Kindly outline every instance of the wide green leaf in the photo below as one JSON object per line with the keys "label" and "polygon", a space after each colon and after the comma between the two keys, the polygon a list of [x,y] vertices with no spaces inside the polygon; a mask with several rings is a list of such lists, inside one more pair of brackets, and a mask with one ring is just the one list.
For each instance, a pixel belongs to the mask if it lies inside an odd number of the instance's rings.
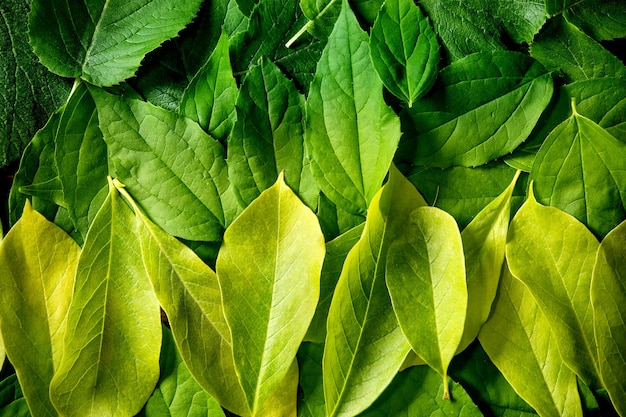
{"label": "wide green leaf", "polygon": [[112,95],[93,87],[91,91],[96,103],[100,124],[108,149],[110,162],[117,176],[152,220],[170,234],[190,240],[219,241],[228,219],[228,204],[220,198],[228,192],[229,184],[223,146],[207,134],[192,120],[141,101]]}
{"label": "wide green leaf", "polygon": [[454,218],[442,210],[434,207],[419,207],[410,214],[410,218],[405,218],[405,230],[390,247],[386,265],[386,281],[395,314],[402,329],[414,352],[443,377],[443,399],[449,398],[448,378],[447,373],[448,367],[458,348],[463,334],[468,298],[462,240],[460,232]]}
{"label": "wide green leaf", "polygon": [[511,221],[506,249],[506,257],[512,275],[523,282],[535,299],[541,311],[546,317],[564,361],[586,384],[596,388],[600,385],[597,367],[597,355],[590,292],[592,272],[599,243],[593,235],[584,225],[568,214],[554,207],[543,206],[536,202],[531,186],[530,196]]}
{"label": "wide green leaf", "polygon": [[116,84],[134,75],[145,55],[166,40],[175,36],[183,27],[189,23],[198,11],[201,1],[197,0],[175,3],[170,0],[108,0],[102,1],[86,0],[64,4],[51,0],[33,0],[29,17],[29,32],[31,45],[41,61],[51,72],[67,77],[76,78],[80,77],[92,84],[103,86]]}
{"label": "wide green leaf", "polygon": [[593,306],[594,324],[599,363],[600,374],[604,385],[609,394],[613,404],[620,415],[626,415],[626,387],[624,383],[626,378],[626,260],[624,249],[626,245],[626,222],[622,222],[603,239],[600,245],[595,263],[591,285],[591,301]]}
{"label": "wide green leaf", "polygon": [[374,195],[379,189],[388,170],[400,137],[400,123],[396,115],[383,99],[381,82],[373,67],[369,53],[367,34],[361,29],[346,0],[317,67],[317,71],[307,99],[307,121],[305,138],[310,157],[313,174],[321,189],[338,207],[353,213],[364,214]]}
{"label": "wide green leaf", "polygon": [[[597,40],[609,40],[617,38],[622,38],[626,36],[626,10],[621,0],[604,0],[600,1],[596,0],[570,1],[565,2],[558,0],[556,4],[558,8],[563,10],[563,14],[566,18],[569,21]],[[555,4],[555,0],[548,0],[545,5]]]}
{"label": "wide green leaf", "polygon": [[361,238],[347,255],[329,310],[323,364],[324,394],[328,416],[354,416],[366,409],[384,390],[396,374],[410,350],[410,346],[399,325],[385,284],[385,268],[390,244],[404,230],[409,214],[416,208],[427,204],[413,186],[392,165],[389,180],[372,199]]}
{"label": "wide green leaf", "polygon": [[224,313],[232,336],[235,367],[245,394],[248,407],[253,415],[262,407],[263,403],[283,380],[290,368],[314,314],[319,297],[319,281],[325,250],[323,235],[314,213],[299,200],[280,175],[275,184],[263,192],[226,230],[223,243],[217,258],[216,270],[222,295]]}
{"label": "wide green leaf", "polygon": [[422,13],[418,6],[411,0],[388,0],[384,4],[376,19],[370,34],[370,47],[372,60],[374,67],[386,88],[411,107],[414,101],[425,94],[432,86],[437,76],[439,59],[439,46],[436,34],[433,30],[428,19]]}
{"label": "wide green leaf", "polygon": [[499,292],[493,307],[492,314],[481,330],[479,340],[489,357],[521,397],[525,400],[542,416],[551,416],[556,417],[565,415],[582,417],[582,408],[575,374],[569,369],[561,358],[559,351],[558,334],[552,332],[548,317],[543,314],[534,298],[522,282],[513,277],[505,263],[503,268]]}
{"label": "wide green leaf", "polygon": [[497,197],[484,208],[461,233],[464,253],[468,297],[466,318],[464,331],[459,350],[464,350],[477,336],[483,323],[487,322],[491,309],[492,303],[495,298],[504,259],[511,209],[511,202],[514,188],[520,173],[518,170],[509,186]]}
{"label": "wide green leaf", "polygon": [[246,207],[265,190],[275,183],[280,172],[284,171],[285,181],[302,200],[312,207],[316,205],[319,192],[313,179],[305,153],[303,123],[304,99],[291,80],[287,79],[278,67],[268,59],[261,59],[259,63],[251,68],[243,81],[237,102],[237,120],[228,141],[228,160],[229,174],[238,196]]}
{"label": "wide green leaf", "polygon": [[50,384],[50,393],[53,404],[61,414],[68,416],[97,415],[101,416],[124,415],[133,415],[140,411],[152,392],[159,377],[159,349],[161,338],[159,306],[143,264],[133,213],[111,184],[109,195],[96,216],[86,238],[78,263],[63,341],[61,361]]}
{"label": "wide green leaf", "polygon": [[550,100],[553,90],[551,75],[541,64],[526,55],[507,51],[495,51],[474,54],[460,60],[441,70],[436,85],[429,95],[415,102],[413,107],[404,111],[404,121],[407,126],[404,140],[410,142],[415,149],[413,159],[414,164],[446,168],[454,165],[471,166],[481,165],[511,152],[526,140]]}
{"label": "wide green leaf", "polygon": [[34,415],[53,416],[58,415],[50,400],[49,387],[54,373],[60,365],[63,340],[65,333],[65,318],[70,302],[80,248],[66,233],[32,209],[28,200],[21,218],[9,232],[0,245],[0,326],[8,358],[15,368],[26,399]]}
{"label": "wide green leaf", "polygon": [[570,117],[555,128],[549,135],[536,156],[530,178],[535,181],[537,197],[539,202],[560,208],[587,225],[594,232],[602,237],[609,231],[626,218],[626,142],[618,140],[600,126],[577,111],[574,101],[572,101],[572,113]]}

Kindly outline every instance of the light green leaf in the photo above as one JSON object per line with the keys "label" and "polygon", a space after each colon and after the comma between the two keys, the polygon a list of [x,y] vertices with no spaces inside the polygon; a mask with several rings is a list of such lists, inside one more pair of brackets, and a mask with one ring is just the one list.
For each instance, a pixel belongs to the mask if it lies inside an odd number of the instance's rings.
{"label": "light green leaf", "polygon": [[552,96],[553,88],[551,76],[542,65],[526,55],[507,51],[495,51],[474,54],[460,60],[441,70],[437,84],[429,95],[415,102],[411,109],[405,109],[404,114],[407,125],[406,137],[413,142],[415,148],[413,162],[418,165],[432,166],[446,168],[454,165],[469,166],[481,165],[511,152],[526,140]]}
{"label": "light green leaf", "polygon": [[[550,319],[542,313],[537,303],[524,284],[513,277],[505,263],[503,268],[499,292],[493,307],[492,314],[481,330],[479,337],[480,342],[490,358],[521,397],[529,403],[540,415],[557,417],[565,415],[582,417],[582,409],[577,384],[576,375],[566,366],[559,353],[559,335],[551,330]],[[547,277],[540,276],[539,280]]]}
{"label": "light green leaf", "polygon": [[284,171],[285,181],[301,199],[311,207],[315,207],[319,192],[313,180],[305,153],[303,124],[304,98],[299,94],[292,81],[286,78],[279,68],[269,60],[262,58],[258,65],[252,66],[243,81],[237,103],[237,120],[228,141],[228,160],[229,174],[238,196],[246,207],[265,190],[274,184],[280,172]]}
{"label": "light green leaf", "polygon": [[622,415],[626,415],[626,387],[623,383],[626,379],[626,361],[625,357],[626,335],[626,260],[625,256],[626,240],[626,222],[622,222],[603,239],[600,245],[595,263],[591,285],[591,300],[593,308],[594,323],[601,378],[615,408]]}
{"label": "light green leaf", "polygon": [[572,215],[585,224],[594,232],[602,237],[626,217],[626,142],[619,141],[593,121],[578,113],[572,99],[572,115],[551,132],[536,156],[530,178],[535,181],[538,201],[542,203],[557,207]]}
{"label": "light green leaf", "polygon": [[476,338],[483,323],[487,321],[497,290],[505,254],[505,249],[510,218],[513,191],[520,173],[518,170],[509,186],[496,198],[483,209],[461,233],[464,251],[468,297],[466,321],[462,340],[459,347],[459,351],[464,349]]}
{"label": "light green leaf", "polygon": [[54,373],[60,365],[63,340],[65,333],[65,318],[70,302],[80,248],[65,232],[34,211],[27,199],[22,216],[9,232],[0,245],[0,326],[7,355],[16,371],[26,399],[33,414],[44,416],[56,416],[57,412],[50,401],[49,386]]}
{"label": "light green leaf", "polygon": [[195,380],[179,354],[171,332],[167,327],[162,326],[163,336],[163,342],[161,348],[160,360],[161,376],[156,388],[142,411],[138,416],[149,417],[175,417],[179,415],[205,417],[226,417],[218,402],[210,396]]}
{"label": "light green leaf", "polygon": [[626,78],[626,66],[614,55],[608,51],[600,44],[561,17],[557,17],[551,20],[534,40],[530,49],[531,56],[539,61],[549,70],[558,69],[565,73],[567,81],[575,81],[606,77],[619,77]]}
{"label": "light green leaf", "polygon": [[91,92],[97,105],[101,128],[108,146],[109,158],[116,174],[136,200],[153,220],[168,233],[190,240],[219,241],[229,216],[227,203],[221,200],[227,192],[229,185],[223,147],[219,142],[209,136],[194,121],[144,102],[111,95],[93,87]]}
{"label": "light green leaf", "polygon": [[116,183],[119,191],[134,205],[136,220],[139,224],[139,238],[143,262],[157,297],[169,320],[174,339],[183,361],[199,384],[225,408],[240,415],[250,415],[245,403],[245,397],[236,375],[233,358],[231,337],[223,312],[219,283],[215,274],[191,249],[153,223],[134,202],[129,194],[120,184]]}
{"label": "light green leaf", "polygon": [[443,399],[449,398],[447,369],[457,350],[463,334],[468,298],[462,240],[460,232],[454,218],[442,210],[434,207],[419,207],[410,214],[410,218],[405,218],[405,230],[390,247],[386,265],[386,280],[394,311],[401,328],[415,353],[443,377]]}
{"label": "light green leaf", "polygon": [[414,101],[424,95],[433,85],[437,76],[439,59],[439,46],[436,34],[432,29],[428,19],[422,13],[418,6],[411,0],[387,0],[378,15],[370,34],[370,47],[372,60],[374,67],[386,88],[396,96],[404,101],[411,107]]}
{"label": "light green leaf", "polygon": [[320,59],[307,101],[307,121],[305,138],[310,157],[313,174],[321,189],[338,207],[352,213],[364,214],[374,195],[379,189],[388,170],[400,137],[400,125],[397,115],[386,105],[382,95],[382,84],[374,69],[370,58],[367,35],[360,27],[346,0],[344,0],[341,13]]}
{"label": "light green leaf", "polygon": [[276,183],[261,194],[226,230],[223,243],[217,258],[216,269],[221,291],[224,313],[232,335],[235,366],[251,413],[255,415],[261,408],[263,403],[286,376],[313,317],[319,296],[319,281],[325,249],[323,236],[314,213],[304,205],[286,184],[281,174]]}
{"label": "light green leaf", "polygon": [[236,82],[233,75],[230,61],[228,36],[223,30],[215,49],[207,61],[194,77],[185,90],[180,105],[180,112],[195,121],[208,133],[213,137],[224,143],[232,128],[236,117],[235,106],[238,92]]}
{"label": "light green leaf", "polygon": [[592,271],[599,243],[588,229],[574,218],[559,209],[538,204],[534,197],[531,186],[530,196],[511,221],[506,249],[506,257],[512,275],[523,282],[532,294],[549,324],[564,361],[585,383],[595,388],[599,386],[599,376],[596,368],[597,354],[594,334],[590,290]]}
{"label": "light green leaf", "polygon": [[159,377],[159,351],[161,336],[159,306],[144,268],[133,213],[110,184],[110,192],[89,230],[78,263],[75,282],[67,317],[67,328],[63,341],[61,361],[50,385],[50,393],[53,404],[61,414],[68,416],[98,415],[102,416],[133,415],[139,412],[151,394]]}
{"label": "light green leaf", "polygon": [[25,398],[23,396],[21,388],[16,374],[12,374],[0,382],[0,417],[31,417],[31,413]]}
{"label": "light green leaf", "polygon": [[103,1],[85,0],[64,5],[52,0],[36,0],[32,3],[29,19],[29,32],[31,45],[42,63],[52,72],[65,77],[76,78],[80,77],[92,84],[101,86],[117,84],[132,76],[138,68],[145,55],[166,40],[175,36],[184,26],[188,24],[199,10],[200,0],[173,3],[169,0],[107,0]]}
{"label": "light green leaf", "polygon": [[404,230],[408,216],[415,208],[426,205],[420,194],[392,164],[389,180],[373,198],[361,238],[348,254],[332,300],[328,316],[323,365],[324,392],[328,416],[354,416],[366,409],[384,390],[396,374],[410,350],[410,346],[397,321],[385,283],[385,267],[389,245]]}

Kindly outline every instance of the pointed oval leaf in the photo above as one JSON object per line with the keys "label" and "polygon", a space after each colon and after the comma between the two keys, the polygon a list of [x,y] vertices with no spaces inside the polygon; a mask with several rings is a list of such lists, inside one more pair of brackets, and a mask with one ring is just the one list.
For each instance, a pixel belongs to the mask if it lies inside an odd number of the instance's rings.
{"label": "pointed oval leaf", "polygon": [[40,60],[50,71],[63,76],[73,78],[81,77],[92,84],[103,86],[117,84],[132,76],[138,68],[145,55],[168,39],[173,37],[192,20],[198,11],[201,1],[194,0],[173,4],[168,0],[106,0],[102,1],[84,0],[63,5],[52,0],[34,0],[32,5],[29,17],[29,31],[31,44]]}
{"label": "pointed oval leaf", "polygon": [[362,236],[347,256],[332,299],[328,315],[326,340],[324,349],[323,368],[324,394],[328,416],[354,416],[366,409],[381,394],[400,368],[410,350],[410,346],[397,321],[385,283],[385,266],[389,246],[395,237],[400,234],[411,211],[426,204],[422,197],[412,184],[392,165],[389,180],[375,196],[371,203]]}
{"label": "pointed oval leaf", "polygon": [[444,378],[444,396],[449,397],[447,375],[448,367],[458,348],[463,334],[468,297],[465,276],[465,268],[461,235],[454,218],[442,210],[434,207],[419,207],[412,212],[404,233],[390,246],[386,268],[386,280],[393,307],[399,323],[414,352]]}
{"label": "pointed oval leaf", "polygon": [[411,107],[414,101],[424,95],[433,85],[437,76],[439,59],[439,46],[436,34],[431,27],[428,18],[423,15],[419,7],[411,0],[386,0],[371,30],[369,43],[373,65],[386,88]]}
{"label": "pointed oval leaf", "polygon": [[506,263],[503,268],[499,292],[494,304],[492,314],[481,330],[479,340],[489,357],[521,397],[526,401],[542,416],[582,416],[582,409],[578,389],[576,376],[562,360],[558,349],[557,334],[552,331],[547,317],[542,313],[533,297],[523,284],[512,276]]}
{"label": "pointed oval leaf", "polygon": [[509,227],[509,233],[506,248],[506,257],[511,273],[527,286],[549,323],[564,361],[586,384],[595,387],[599,386],[599,378],[596,366],[597,354],[591,307],[590,290],[592,271],[599,243],[593,235],[584,225],[568,214],[554,207],[542,206],[535,199],[531,188],[531,192],[527,200],[514,217]]}
{"label": "pointed oval leaf", "polygon": [[373,67],[369,53],[367,34],[361,29],[348,3],[344,0],[341,13],[321,57],[307,100],[307,121],[305,138],[310,157],[313,174],[322,191],[339,207],[351,213],[364,214],[368,205],[384,180],[397,147],[400,135],[400,123],[394,111],[386,105],[383,99],[381,82]]}
{"label": "pointed oval leaf", "polygon": [[263,403],[281,382],[289,370],[314,314],[319,296],[319,281],[325,250],[323,235],[316,217],[312,211],[304,205],[286,184],[281,174],[276,183],[261,194],[226,230],[223,243],[217,258],[216,269],[221,290],[225,316],[232,335],[235,366],[252,415],[262,408]]}
{"label": "pointed oval leaf", "polygon": [[35,415],[56,416],[57,412],[50,401],[49,384],[61,360],[60,356],[65,332],[64,322],[72,294],[73,283],[80,252],[80,247],[62,230],[35,211],[27,200],[22,217],[9,232],[0,245],[0,328],[9,360],[16,370],[26,400]]}
{"label": "pointed oval leaf", "polygon": [[626,370],[625,348],[626,344],[626,259],[624,249],[626,245],[626,222],[622,222],[619,226],[612,230],[603,240],[600,245],[595,263],[591,285],[591,299],[593,307],[595,335],[599,357],[599,369],[603,383],[617,411],[622,415],[626,415]]}
{"label": "pointed oval leaf", "polygon": [[63,343],[61,360],[50,386],[51,400],[61,414],[69,416],[98,415],[102,416],[123,415],[133,415],[139,412],[151,394],[159,377],[159,349],[161,342],[161,330],[159,305],[143,265],[133,213],[110,184],[110,192],[89,230],[78,263],[73,293],[67,316],[67,328]]}

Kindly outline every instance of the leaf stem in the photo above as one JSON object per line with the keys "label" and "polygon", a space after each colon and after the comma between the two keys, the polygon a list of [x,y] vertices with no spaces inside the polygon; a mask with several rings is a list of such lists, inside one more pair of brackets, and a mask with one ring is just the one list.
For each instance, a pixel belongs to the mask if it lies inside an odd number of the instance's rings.
{"label": "leaf stem", "polygon": [[313,20],[309,20],[299,31],[286,42],[285,47],[290,48],[297,39],[314,24]]}

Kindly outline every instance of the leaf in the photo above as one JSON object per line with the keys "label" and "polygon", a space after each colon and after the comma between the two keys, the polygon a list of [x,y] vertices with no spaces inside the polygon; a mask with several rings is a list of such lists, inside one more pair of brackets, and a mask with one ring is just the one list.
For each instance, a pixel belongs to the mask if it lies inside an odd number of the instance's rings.
{"label": "leaf", "polygon": [[593,308],[594,325],[599,361],[599,369],[602,381],[617,411],[622,415],[626,414],[626,388],[623,382],[626,377],[626,361],[624,357],[624,348],[626,341],[626,266],[624,256],[624,249],[626,241],[626,222],[622,222],[603,239],[599,247],[593,271],[591,286],[591,300]]}
{"label": "leaf", "polygon": [[228,36],[223,30],[215,49],[204,66],[199,70],[185,90],[181,100],[180,107],[181,113],[195,121],[209,134],[224,144],[230,132],[236,118],[235,107],[238,93],[237,85],[232,73],[228,45]]}
{"label": "leaf", "polygon": [[61,414],[69,416],[101,415],[133,415],[140,411],[152,392],[159,377],[159,349],[161,338],[159,306],[143,265],[133,214],[111,184],[110,192],[89,230],[78,263],[75,282],[67,317],[67,329],[63,341],[61,361],[50,385],[50,396],[55,407]]}
{"label": "leaf", "polygon": [[186,366],[201,386],[225,408],[240,415],[249,415],[242,389],[238,381],[233,359],[231,335],[224,316],[219,285],[216,274],[188,247],[153,223],[134,202],[127,190],[114,180],[119,192],[123,194],[135,209],[141,252],[141,258],[160,304],[167,315],[177,348]]}
{"label": "leaf", "polygon": [[396,114],[384,102],[382,94],[382,84],[374,69],[369,56],[368,39],[345,0],[341,13],[321,57],[307,100],[307,117],[305,138],[311,161],[311,169],[320,188],[336,206],[354,214],[364,214],[368,205],[380,187],[388,170],[400,137],[400,125]]}
{"label": "leaf", "polygon": [[597,40],[609,40],[626,36],[626,12],[620,0],[608,0],[602,1],[590,0],[585,1],[567,2],[567,7],[563,13],[566,19]]}
{"label": "leaf", "polygon": [[28,405],[24,397],[16,374],[12,374],[0,382],[0,417],[30,417],[31,415]]}
{"label": "leaf", "polygon": [[195,416],[224,417],[225,415],[221,407],[195,380],[184,363],[176,347],[171,331],[166,327],[162,325],[163,335],[160,360],[161,376],[155,390],[139,416],[151,417],[184,415]]}
{"label": "leaf", "polygon": [[228,159],[229,173],[237,194],[244,206],[248,205],[275,182],[280,172],[284,171],[286,182],[301,199],[311,207],[315,207],[319,193],[311,174],[305,152],[303,122],[304,100],[290,80],[286,78],[277,66],[267,59],[261,59],[258,65],[252,66],[243,81],[237,103],[237,120],[228,141]]}
{"label": "leaf", "polygon": [[542,65],[522,54],[506,51],[477,53],[461,59],[440,71],[438,82],[428,96],[416,101],[412,108],[404,111],[404,121],[408,124],[406,134],[409,140],[416,141],[413,160],[414,164],[445,168],[455,165],[471,167],[481,165],[511,152],[525,141],[549,102],[553,91],[551,76]]}
{"label": "leaf", "polygon": [[322,365],[322,360],[324,348],[323,343],[313,343],[305,342],[300,347],[298,351],[297,357],[300,370],[300,385],[302,393],[299,398],[298,405],[298,417],[326,417],[326,412],[324,399]]}
{"label": "leaf", "polygon": [[63,231],[34,210],[27,199],[23,215],[4,238],[0,247],[0,324],[7,356],[15,368],[28,405],[35,415],[50,416],[58,415],[50,400],[49,387],[53,375],[59,366],[61,350],[65,333],[65,317],[72,295],[73,282],[80,251],[80,247]]}
{"label": "leaf", "polygon": [[506,249],[506,257],[512,275],[524,283],[536,301],[541,311],[545,315],[564,362],[588,385],[595,387],[599,386],[596,366],[597,356],[590,296],[590,288],[593,265],[599,244],[591,232],[581,223],[566,213],[556,208],[544,206],[537,203],[531,188],[531,192],[527,200],[514,217],[509,227],[509,233]]}
{"label": "leaf", "polygon": [[[300,36],[306,30],[319,40],[325,41],[330,34],[341,11],[341,2],[336,0],[300,0],[300,7],[308,21],[303,27],[294,37]],[[290,46],[289,41],[287,46]]]}
{"label": "leaf", "polygon": [[144,102],[111,95],[94,88],[91,92],[97,106],[101,129],[108,147],[110,163],[119,179],[127,186],[129,191],[151,218],[168,233],[190,240],[219,241],[227,220],[227,203],[221,200],[229,185],[223,147],[219,142],[209,136],[193,121]]}
{"label": "leaf", "polygon": [[480,342],[490,358],[521,397],[525,399],[541,416],[552,416],[556,417],[565,415],[582,416],[582,409],[577,384],[576,376],[566,365],[560,357],[558,340],[561,336],[551,330],[550,318],[542,313],[530,292],[522,283],[513,277],[505,264],[503,270],[499,292],[494,305],[492,314],[481,330],[479,337]]}
{"label": "leaf", "polygon": [[415,353],[443,377],[443,399],[450,398],[447,373],[448,367],[458,348],[463,332],[468,299],[462,239],[454,218],[442,210],[434,207],[419,207],[412,212],[406,220],[405,231],[390,247],[386,265],[386,281],[394,310],[400,326]]}
{"label": "leaf", "polygon": [[0,86],[0,169],[17,160],[37,130],[44,126],[48,118],[62,105],[70,90],[71,83],[46,71],[34,54],[28,42],[28,13],[30,1],[24,0],[11,0],[0,3],[0,14],[3,19],[0,29],[0,72],[3,76]]}
{"label": "leaf", "polygon": [[619,59],[590,37],[586,35],[573,25],[562,18],[553,18],[533,41],[530,50],[531,56],[539,61],[548,69],[559,69],[565,73],[567,81],[575,81],[606,77],[617,77],[626,78],[626,67]]}
{"label": "leaf", "polygon": [[166,40],[175,36],[184,26],[188,24],[198,11],[201,1],[195,0],[177,4],[174,8],[167,0],[148,1],[144,0],[110,0],[97,2],[88,0],[63,7],[52,0],[34,0],[29,15],[29,32],[31,45],[42,63],[52,72],[65,77],[76,78],[80,77],[92,84],[100,86],[117,84],[134,75],[145,55]]}
{"label": "leaf", "polygon": [[385,283],[385,265],[390,244],[402,232],[410,212],[416,208],[427,204],[413,186],[392,166],[388,181],[374,197],[371,203],[362,236],[347,256],[329,309],[323,364],[324,394],[328,416],[354,416],[366,409],[384,390],[396,374],[410,350],[410,346],[397,321]]}
{"label": "leaf", "polygon": [[433,85],[437,76],[439,57],[439,46],[436,34],[432,29],[428,20],[411,0],[390,0],[385,2],[370,33],[370,47],[372,62],[384,85],[397,97],[401,99],[411,107],[414,101],[424,95]]}
{"label": "leaf", "polygon": [[505,254],[505,249],[511,210],[511,202],[514,188],[521,172],[517,171],[510,185],[496,198],[483,209],[461,233],[464,253],[468,297],[466,318],[463,336],[459,346],[459,351],[463,350],[477,337],[481,327],[488,319],[497,290]]}
{"label": "leaf", "polygon": [[223,244],[217,258],[216,269],[222,296],[224,314],[232,335],[235,367],[245,394],[248,407],[253,415],[261,408],[263,403],[286,376],[315,311],[319,296],[319,280],[325,250],[323,237],[315,216],[286,185],[281,174],[276,183],[261,194],[225,231]]}
{"label": "leaf", "polygon": [[536,190],[539,202],[560,208],[586,224],[595,233],[602,236],[626,218],[626,161],[623,157],[626,153],[626,143],[618,140],[591,120],[578,113],[575,105],[572,100],[572,115],[552,131],[537,154],[533,166],[530,179],[536,181]]}

